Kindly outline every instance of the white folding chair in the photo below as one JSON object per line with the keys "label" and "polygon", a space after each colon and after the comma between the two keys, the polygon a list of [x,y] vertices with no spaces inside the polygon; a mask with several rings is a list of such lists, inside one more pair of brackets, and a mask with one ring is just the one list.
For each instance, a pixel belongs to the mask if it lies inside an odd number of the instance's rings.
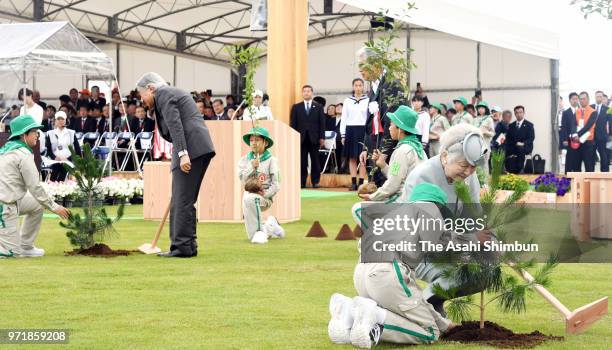
{"label": "white folding chair", "polygon": [[[124,171],[128,159],[128,155],[131,150],[130,148],[130,144],[134,138],[134,134],[130,132],[122,132],[118,134],[117,141],[113,150],[114,155],[115,167],[118,171]],[[122,160],[121,164],[119,164],[118,154],[123,154],[125,155]],[[122,139],[125,145],[125,148],[117,146]]]}
{"label": "white folding chair", "polygon": [[[137,169],[141,169],[148,154],[150,156],[152,148],[153,132],[141,132],[136,135],[135,143],[137,158],[138,160]],[[143,154],[139,159],[138,154]]]}
{"label": "white folding chair", "polygon": [[83,135],[82,140],[82,144],[86,143],[90,144],[92,151],[98,143],[99,142],[100,134],[97,132],[88,132]]}
{"label": "white folding chair", "polygon": [[333,156],[334,169],[333,172],[337,173],[338,169],[337,159],[336,154],[336,137],[337,135],[335,131],[325,131],[324,148],[319,150],[319,153],[325,154],[326,160],[322,169],[320,173],[324,173],[326,170],[330,160]]}
{"label": "white folding chair", "polygon": [[104,160],[104,164],[103,171],[108,167],[112,166],[110,164],[111,158],[110,156],[116,144],[117,140],[117,132],[104,132],[99,139],[97,144],[92,151],[99,159]]}
{"label": "white folding chair", "polygon": [[84,134],[81,132],[77,132],[76,131],[75,136],[78,142],[80,147],[82,148],[83,144],[83,138]]}

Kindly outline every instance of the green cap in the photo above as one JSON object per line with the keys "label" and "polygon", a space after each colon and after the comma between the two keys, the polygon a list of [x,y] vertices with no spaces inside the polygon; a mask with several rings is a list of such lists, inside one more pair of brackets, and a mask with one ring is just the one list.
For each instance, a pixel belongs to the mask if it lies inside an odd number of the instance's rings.
{"label": "green cap", "polygon": [[484,107],[489,108],[489,104],[485,101],[482,101],[478,103],[476,107],[482,107],[480,106]]}
{"label": "green cap", "polygon": [[484,107],[486,110],[485,114],[487,115],[490,114],[490,109],[488,103],[485,101],[480,101],[476,106],[476,108],[480,107]]}
{"label": "green cap", "polygon": [[405,131],[416,135],[419,133],[415,127],[418,117],[417,113],[411,108],[407,106],[402,105],[394,112],[388,112],[386,115],[395,123],[397,127]]}
{"label": "green cap", "polygon": [[415,186],[412,191],[409,198],[409,203],[418,202],[430,202],[439,204],[446,205],[448,198],[446,193],[438,186],[434,184],[426,182],[422,182]]}
{"label": "green cap", "polygon": [[441,113],[443,108],[442,104],[438,103],[432,103],[431,106],[432,107],[436,108]]}
{"label": "green cap", "polygon": [[243,139],[246,144],[250,146],[250,136],[254,135],[262,137],[268,142],[266,149],[271,148],[274,142],[270,137],[268,130],[262,127],[254,127],[247,133],[243,136]]}
{"label": "green cap", "polygon": [[44,127],[37,123],[32,116],[28,115],[20,115],[11,121],[10,125],[11,133],[9,140],[12,140],[26,133],[32,129],[41,129]]}
{"label": "green cap", "polygon": [[459,102],[463,104],[465,106],[467,106],[468,102],[466,98],[462,96],[460,96],[456,98],[453,100],[453,104],[455,102]]}

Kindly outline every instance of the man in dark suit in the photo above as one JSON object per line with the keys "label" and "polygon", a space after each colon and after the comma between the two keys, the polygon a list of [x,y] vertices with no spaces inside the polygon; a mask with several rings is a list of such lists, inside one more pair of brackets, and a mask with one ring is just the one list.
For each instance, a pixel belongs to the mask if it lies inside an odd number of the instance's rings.
{"label": "man in dark suit", "polygon": [[171,167],[172,175],[172,192],[170,218],[170,236],[171,242],[170,251],[159,255],[166,257],[192,257],[197,256],[196,213],[195,205],[204,176],[211,160],[215,155],[214,146],[207,127],[202,120],[197,107],[191,95],[184,91],[167,85],[164,79],[156,73],[150,72],[145,74],[138,80],[137,85],[144,104],[150,110],[154,111],[160,135],[173,146]]}
{"label": "man in dark suit", "polygon": [[229,118],[224,108],[223,101],[220,99],[215,99],[212,104],[214,115],[211,120],[229,120]]}
{"label": "man in dark suit", "polygon": [[314,189],[319,187],[320,173],[319,149],[324,146],[325,128],[325,115],[322,106],[313,101],[313,88],[309,85],[304,85],[302,89],[303,101],[292,106],[290,117],[290,126],[300,133],[301,141],[300,147],[301,155],[301,188],[305,187],[308,174],[307,165],[308,167],[308,156],[310,156],[311,162],[311,181]]}
{"label": "man in dark suit", "polygon": [[518,174],[522,172],[525,164],[525,156],[529,154],[533,151],[533,143],[535,139],[535,135],[534,128],[532,123],[524,119],[525,115],[525,111],[524,107],[519,105],[514,108],[514,112],[516,119],[516,121],[510,124],[505,142],[506,146],[506,170],[510,173]]}
{"label": "man in dark suit", "polygon": [[155,123],[151,118],[147,118],[145,109],[142,105],[136,108],[135,116],[130,123],[130,131],[136,135],[141,132],[153,132],[154,130]]}
{"label": "man in dark suit", "polygon": [[[393,112],[401,105],[409,105],[407,96],[405,96],[399,83],[392,78],[385,74],[382,68],[372,64],[368,59],[376,54],[368,48],[364,47],[358,51],[359,67],[362,77],[367,81],[371,82],[371,90],[368,96],[370,100],[368,111],[368,117],[366,123],[366,134],[364,138],[365,142],[368,146],[368,151],[371,155],[374,149],[380,149],[385,155],[388,162],[397,142],[392,140],[389,131],[390,119],[386,116],[387,112]],[[378,187],[382,186],[386,179],[381,171],[377,171],[372,179]],[[368,152],[364,151],[359,155],[360,163],[365,165],[368,161]]]}
{"label": "man in dark suit", "polygon": [[512,114],[509,110],[505,110],[502,114],[502,118],[500,122],[496,125],[495,130],[495,134],[491,142],[491,149],[494,151],[504,149],[505,141],[509,128],[510,123],[512,119]]}
{"label": "man in dark suit", "polygon": [[85,125],[86,118],[88,117],[88,106],[86,105],[81,105],[77,113],[74,117],[69,118],[68,128],[73,130],[78,133],[79,132],[84,133]]}
{"label": "man in dark suit", "polygon": [[578,150],[570,146],[571,136],[575,134],[577,130],[576,117],[576,111],[579,106],[579,95],[575,92],[571,92],[569,96],[570,107],[563,112],[562,117],[560,136],[561,147],[567,150],[565,165],[565,173],[577,171],[581,171],[580,167],[576,164],[579,158]]}
{"label": "man in dark suit", "polygon": [[606,146],[610,133],[611,116],[607,114],[608,107],[604,103],[604,93],[601,91],[597,91],[595,97],[596,103],[590,106],[594,108],[597,118],[595,129],[595,144],[598,155],[599,153],[600,165],[600,172],[608,172],[610,160],[608,156],[608,151]]}

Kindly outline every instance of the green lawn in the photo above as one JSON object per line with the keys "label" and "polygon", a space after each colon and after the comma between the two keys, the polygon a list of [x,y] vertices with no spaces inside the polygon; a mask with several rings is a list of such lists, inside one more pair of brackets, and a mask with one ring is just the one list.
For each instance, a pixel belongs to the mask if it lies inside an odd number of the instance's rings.
{"label": "green lawn", "polygon": [[[138,254],[114,258],[66,257],[63,253],[71,248],[56,219],[46,217],[37,244],[47,250],[47,256],[40,259],[16,259],[0,260],[0,328],[69,328],[71,332],[69,348],[79,349],[348,349],[352,347],[332,345],[327,337],[328,301],[333,291],[353,296],[352,274],[358,255],[355,242],[338,242],[333,239],[343,223],[352,223],[349,210],[355,197],[349,196],[314,198],[310,195],[302,201],[302,221],[285,226],[288,237],[259,247],[247,243],[243,226],[239,224],[199,224],[199,256],[194,259],[166,259]],[[551,290],[570,310],[609,294],[612,290],[611,264],[563,264],[556,270]],[[527,332],[537,330],[556,335],[564,335],[564,323],[559,314],[535,293],[529,300],[527,313],[519,315],[502,314],[492,307],[488,318],[516,331]],[[119,236],[107,243],[114,248],[134,249],[152,238],[157,223],[133,219],[141,215],[141,206],[130,206],[125,215],[132,218],[118,223]],[[612,342],[612,318],[608,316],[583,334],[568,336],[565,342],[543,344],[537,349],[610,349]],[[303,237],[314,219],[320,220],[330,237],[323,239],[308,239]],[[477,349],[460,344],[439,343],[426,349]],[[167,228],[160,246],[168,247]],[[0,345],[1,349],[26,348],[12,345]],[[33,345],[34,350],[49,346]],[[381,348],[396,348],[388,345]]]}

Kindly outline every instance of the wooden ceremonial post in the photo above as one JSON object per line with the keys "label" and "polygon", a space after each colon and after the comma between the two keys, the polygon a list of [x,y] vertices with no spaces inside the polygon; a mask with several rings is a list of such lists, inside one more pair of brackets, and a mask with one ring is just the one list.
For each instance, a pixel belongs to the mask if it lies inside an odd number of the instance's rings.
{"label": "wooden ceremonial post", "polygon": [[307,80],[307,42],[309,18],[307,0],[268,0],[268,27],[267,50],[267,90],[270,97],[270,105],[274,118],[289,124],[291,106],[301,99],[301,91]]}

